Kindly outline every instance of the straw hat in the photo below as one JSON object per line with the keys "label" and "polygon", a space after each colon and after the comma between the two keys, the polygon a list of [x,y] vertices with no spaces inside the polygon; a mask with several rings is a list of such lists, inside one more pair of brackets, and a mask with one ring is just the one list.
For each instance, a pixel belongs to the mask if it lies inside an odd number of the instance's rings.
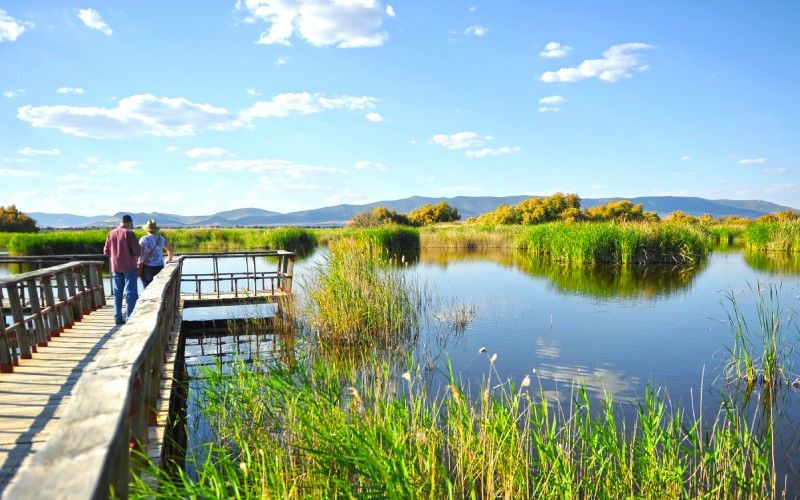
{"label": "straw hat", "polygon": [[153,219],[149,219],[142,227],[144,230],[150,233],[154,233],[160,230],[160,229],[155,220]]}

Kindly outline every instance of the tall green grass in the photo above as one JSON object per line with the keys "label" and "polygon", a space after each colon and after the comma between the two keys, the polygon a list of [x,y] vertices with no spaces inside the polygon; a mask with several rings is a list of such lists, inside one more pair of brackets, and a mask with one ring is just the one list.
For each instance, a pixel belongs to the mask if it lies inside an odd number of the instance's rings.
{"label": "tall green grass", "polygon": [[515,383],[501,380],[491,360],[490,374],[474,396],[458,384],[451,370],[449,389],[443,394],[430,394],[414,367],[400,375],[384,363],[374,362],[369,370],[348,374],[332,364],[300,365],[295,371],[279,365],[268,371],[240,365],[228,370],[218,366],[206,372],[205,402],[201,406],[215,436],[194,480],[180,469],[176,478],[152,466],[147,471],[156,481],[135,480],[131,496],[153,498],[550,498],[767,498],[778,494],[771,463],[771,427],[760,433],[756,422],[724,410],[710,416],[691,417],[673,407],[661,393],[649,389],[634,410],[632,423],[625,425],[624,408],[612,402],[592,403],[584,389],[577,389],[571,401],[562,406],[546,398],[527,376]]}
{"label": "tall green grass", "polygon": [[524,237],[526,226],[516,225],[480,226],[468,225],[438,225],[423,228],[420,232],[420,240],[421,248],[428,249],[472,250],[498,248],[515,248],[519,246],[519,242]]}
{"label": "tall green grass", "polygon": [[395,255],[401,256],[408,253],[415,254],[420,250],[420,230],[416,228],[394,225],[386,225],[372,228],[344,228],[322,229],[313,230],[317,236],[321,244],[330,244],[340,239],[355,240],[366,242],[378,248],[386,250]]}
{"label": "tall green grass", "polygon": [[[318,245],[316,236],[313,232],[302,228],[287,227],[272,229],[238,229],[196,228],[164,230],[162,234],[171,242],[173,246],[180,249],[229,250],[282,249],[303,253],[313,250]],[[84,230],[82,231],[60,231],[33,233],[17,233],[8,240],[7,249],[13,255],[97,254],[102,252],[108,230]],[[139,237],[144,236],[144,231],[136,230],[135,234]]]}
{"label": "tall green grass", "polygon": [[748,249],[760,251],[781,252],[800,252],[800,221],[791,221],[789,222],[756,222],[747,226],[742,238]]}
{"label": "tall green grass", "polygon": [[308,320],[316,332],[320,342],[330,344],[371,344],[382,341],[389,342],[407,338],[417,329],[419,321],[419,300],[418,291],[400,267],[391,264],[388,252],[369,240],[339,239],[330,243],[330,252],[320,264],[312,270],[306,281],[309,302],[306,309]]}
{"label": "tall green grass", "polygon": [[532,255],[545,257],[562,263],[579,265],[601,263],[628,264],[640,264],[663,263],[682,264],[695,262],[707,255],[707,243],[702,233],[690,225],[633,223],[550,223],[530,227],[524,244]]}

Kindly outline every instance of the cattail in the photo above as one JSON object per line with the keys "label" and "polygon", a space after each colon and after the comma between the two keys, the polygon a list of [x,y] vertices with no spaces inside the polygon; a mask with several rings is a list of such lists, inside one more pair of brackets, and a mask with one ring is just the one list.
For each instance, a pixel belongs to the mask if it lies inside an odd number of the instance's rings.
{"label": "cattail", "polygon": [[521,383],[521,387],[527,387],[530,385],[531,379],[530,381],[530,376],[526,375],[523,379]]}
{"label": "cattail", "polygon": [[411,375],[407,370],[406,372],[402,374],[402,378],[406,380],[406,381],[410,383],[411,381]]}
{"label": "cattail", "polygon": [[248,467],[246,463],[240,461],[239,466],[245,476],[247,476],[248,472]]}
{"label": "cattail", "polygon": [[497,353],[495,353],[491,356],[490,361],[493,365],[497,358]]}

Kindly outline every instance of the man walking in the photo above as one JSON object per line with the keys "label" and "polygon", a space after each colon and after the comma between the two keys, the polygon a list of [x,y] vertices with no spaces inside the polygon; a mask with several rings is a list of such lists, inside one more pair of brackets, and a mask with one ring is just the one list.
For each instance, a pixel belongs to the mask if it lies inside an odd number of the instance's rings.
{"label": "man walking", "polygon": [[[130,215],[123,215],[120,226],[110,232],[107,236],[103,252],[109,259],[112,277],[116,325],[123,325],[126,319],[132,314],[138,297],[137,280],[138,275],[137,268],[137,263],[141,248],[132,230],[133,222]],[[126,317],[122,313],[122,299],[123,289],[126,297]]]}

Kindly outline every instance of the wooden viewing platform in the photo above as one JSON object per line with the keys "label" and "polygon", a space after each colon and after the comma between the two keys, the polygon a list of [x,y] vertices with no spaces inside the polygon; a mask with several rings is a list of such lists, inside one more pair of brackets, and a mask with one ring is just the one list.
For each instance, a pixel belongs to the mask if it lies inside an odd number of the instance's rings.
{"label": "wooden viewing platform", "polygon": [[[161,464],[165,427],[170,416],[169,404],[183,308],[271,300],[276,301],[291,294],[294,253],[281,251],[182,255],[165,267],[139,297],[134,313],[125,325],[117,327],[101,281],[103,262],[95,260],[75,261],[0,279],[0,325],[0,483],[2,498],[105,498],[111,494],[126,498],[131,471],[131,449],[145,451],[155,462]],[[220,272],[220,261],[229,258],[252,260],[244,272]],[[184,265],[195,258],[212,262],[212,272],[183,274]],[[273,256],[277,261],[277,268],[257,270],[255,260]]]}

